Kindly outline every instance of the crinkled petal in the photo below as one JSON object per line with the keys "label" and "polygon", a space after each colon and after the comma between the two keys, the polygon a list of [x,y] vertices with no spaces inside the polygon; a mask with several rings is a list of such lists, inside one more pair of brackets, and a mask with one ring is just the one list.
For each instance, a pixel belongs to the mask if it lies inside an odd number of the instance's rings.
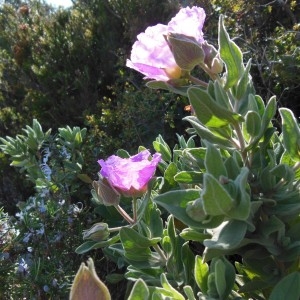
{"label": "crinkled petal", "polygon": [[146,76],[146,78],[166,81],[170,79],[169,78],[164,71],[164,69],[173,68],[176,64],[174,58],[170,49],[164,37],[167,33],[167,25],[157,24],[156,26],[152,26],[147,28],[145,32],[141,33],[137,36],[137,41],[133,44],[130,60],[127,60],[126,66],[134,69],[138,71]]}
{"label": "crinkled petal", "polygon": [[147,65],[140,63],[133,63],[132,61],[128,60],[127,59],[126,66],[131,68],[145,75],[144,79],[154,79],[158,80],[165,81],[169,80],[169,78],[166,74],[164,70],[159,68]]}
{"label": "crinkled petal", "polygon": [[176,16],[172,18],[168,25],[168,32],[182,34],[193,37],[200,43],[204,42],[202,30],[206,15],[204,10],[202,8],[194,6],[193,8],[187,7],[182,9],[178,12]]}
{"label": "crinkled petal", "polygon": [[152,79],[164,81],[180,78],[181,74],[181,70],[177,65],[171,50],[165,38],[169,32],[174,33],[183,34],[194,38],[200,43],[204,42],[202,29],[205,18],[205,13],[203,9],[199,7],[187,7],[180,10],[176,16],[166,25],[160,24],[148,27],[145,31],[137,36],[137,41],[133,44],[130,60],[127,60],[127,66],[145,75],[144,79]]}
{"label": "crinkled petal", "polygon": [[102,160],[97,161],[101,167],[100,174],[107,179],[112,186],[122,191],[126,192],[131,191],[140,191],[144,190],[155,171],[157,166],[161,159],[161,155],[157,153],[153,156],[152,160],[149,160],[150,154],[149,150],[145,150],[129,158],[121,158],[117,156],[113,155],[109,157],[106,161]]}

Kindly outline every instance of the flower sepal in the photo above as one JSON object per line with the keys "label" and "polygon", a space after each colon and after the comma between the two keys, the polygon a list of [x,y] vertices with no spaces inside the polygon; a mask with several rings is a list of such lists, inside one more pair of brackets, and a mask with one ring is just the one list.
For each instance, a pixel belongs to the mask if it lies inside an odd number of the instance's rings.
{"label": "flower sepal", "polygon": [[202,45],[202,48],[205,54],[204,63],[209,70],[212,74],[218,74],[222,72],[224,65],[223,61],[220,58],[219,53],[215,48],[215,47],[205,41]]}
{"label": "flower sepal", "polygon": [[190,37],[182,34],[174,33],[169,33],[165,37],[172,52],[177,65],[184,70],[190,71],[194,69],[198,65],[203,63],[204,59],[204,52],[201,46],[194,37]]}
{"label": "flower sepal", "polygon": [[108,180],[100,175],[99,173],[99,177],[98,181],[93,181],[92,185],[94,189],[91,192],[93,197],[93,201],[97,204],[101,204],[107,206],[118,205],[120,202],[121,195],[120,194],[115,188],[111,186]]}

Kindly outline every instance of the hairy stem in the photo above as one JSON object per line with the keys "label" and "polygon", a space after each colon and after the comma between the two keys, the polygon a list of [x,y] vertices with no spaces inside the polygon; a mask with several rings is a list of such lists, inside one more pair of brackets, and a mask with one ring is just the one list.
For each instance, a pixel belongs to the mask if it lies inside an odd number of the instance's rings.
{"label": "hairy stem", "polygon": [[134,225],[136,223],[127,213],[120,205],[114,205],[114,206],[121,215],[129,224]]}
{"label": "hairy stem", "polygon": [[193,83],[201,86],[206,88],[208,87],[208,83],[205,82],[189,74],[188,77],[189,80],[193,82]]}
{"label": "hairy stem", "polygon": [[167,260],[167,256],[166,258],[165,254],[158,244],[154,245],[153,247],[158,254],[160,256],[163,263],[166,264]]}

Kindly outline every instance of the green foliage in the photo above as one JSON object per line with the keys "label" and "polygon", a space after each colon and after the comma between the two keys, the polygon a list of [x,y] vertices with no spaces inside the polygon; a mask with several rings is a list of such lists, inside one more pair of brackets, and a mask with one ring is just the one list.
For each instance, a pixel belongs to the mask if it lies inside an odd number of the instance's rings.
{"label": "green foliage", "polygon": [[[215,35],[219,29],[219,51],[226,70],[221,79],[214,78],[205,90],[192,86],[187,81],[174,83],[152,82],[146,84],[154,90],[144,89],[137,74],[129,75],[123,68],[128,49],[138,33],[150,25],[164,22],[177,9],[178,1],[77,1],[72,9],[55,11],[39,1],[29,1],[30,9],[19,1],[10,1],[0,6],[0,106],[1,164],[3,177],[7,158],[32,182],[37,191],[20,210],[20,214],[14,221],[4,215],[1,229],[11,227],[9,235],[20,230],[19,237],[5,248],[0,244],[2,250],[0,277],[5,278],[4,291],[17,298],[31,297],[65,297],[70,277],[78,269],[74,248],[80,254],[100,248],[120,267],[127,266],[126,278],[136,282],[130,296],[133,300],[143,293],[151,299],[196,299],[198,292],[202,299],[246,298],[275,299],[281,292],[293,299],[299,299],[298,291],[289,288],[299,281],[297,260],[299,256],[299,126],[298,122],[299,56],[299,6],[296,2],[264,1],[187,1],[205,7],[209,19],[206,24],[206,38],[216,43]],[[163,160],[159,167],[160,175],[152,184],[144,198],[138,200],[138,225],[121,230],[117,228],[126,224],[112,208],[95,205],[95,215],[106,221],[112,230],[107,238],[99,242],[87,240],[80,246],[80,234],[90,216],[80,212],[80,206],[74,206],[78,200],[87,203],[89,198],[83,183],[91,183],[88,173],[96,173],[98,169],[95,160],[123,147],[132,153],[140,143],[149,148],[152,140],[154,149],[162,154]],[[183,111],[187,96],[196,114],[180,119],[189,113]],[[190,124],[192,137],[178,136],[177,145],[173,136],[184,131],[186,124]],[[293,109],[280,108],[281,126],[275,122],[277,107],[283,104]],[[69,247],[62,246],[56,237],[65,232]],[[59,133],[44,132],[37,121],[26,127],[36,117],[45,129],[52,128]],[[121,206],[130,211],[129,200],[121,198]],[[221,22],[216,26],[219,13],[224,13],[226,26]],[[57,275],[57,271],[63,263],[65,270]],[[88,126],[88,132],[76,126]],[[66,220],[71,216],[74,221],[71,225]],[[8,196],[16,201],[13,192]],[[75,264],[65,266],[67,260]],[[233,261],[236,269],[233,275]]]}
{"label": "green foliage", "polygon": [[79,176],[82,172],[82,166],[84,162],[81,150],[87,129],[81,129],[75,126],[72,130],[68,125],[66,128],[59,128],[59,134],[55,136],[51,135],[51,129],[44,133],[39,122],[34,119],[32,127],[27,125],[23,135],[19,134],[16,138],[8,137],[4,138],[0,138],[1,143],[0,148],[4,153],[10,156],[11,165],[20,168],[20,172],[25,172],[28,179],[33,182],[37,190],[41,190],[45,188],[49,189],[54,192],[64,192],[68,199],[80,186]]}
{"label": "green foliage", "polygon": [[80,179],[85,178],[82,173],[82,168],[84,160],[81,150],[85,139],[86,129],[65,127],[59,129],[57,135],[52,135],[50,130],[44,132],[39,122],[34,119],[31,127],[27,125],[22,134],[12,137],[1,138],[0,148],[9,158],[13,166],[19,168],[33,184],[35,188],[35,193],[25,201],[18,203],[18,211],[15,218],[6,216],[1,210],[1,221],[0,225],[1,239],[0,249],[1,253],[1,266],[0,275],[2,279],[1,294],[5,297],[20,298],[24,297],[32,298],[38,295],[48,298],[55,297],[64,298],[68,291],[71,280],[80,263],[80,258],[74,254],[74,250],[82,240],[80,234],[85,226],[89,214],[88,210],[83,210],[82,196],[87,192],[86,186]]}

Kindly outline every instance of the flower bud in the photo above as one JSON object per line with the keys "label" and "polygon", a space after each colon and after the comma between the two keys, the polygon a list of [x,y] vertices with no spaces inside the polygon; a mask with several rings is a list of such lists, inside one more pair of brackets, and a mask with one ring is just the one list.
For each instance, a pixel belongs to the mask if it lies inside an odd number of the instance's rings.
{"label": "flower bud", "polygon": [[212,65],[210,71],[214,74],[218,74],[222,72],[223,70],[224,65],[223,62],[220,58],[216,57],[215,57],[212,62]]}
{"label": "flower bud", "polygon": [[93,261],[90,257],[87,263],[87,267],[83,262],[81,265],[74,279],[71,289],[69,299],[72,300],[92,299],[105,300],[110,300],[111,298],[109,291],[105,284],[100,280],[96,273]]}
{"label": "flower bud", "polygon": [[209,44],[205,41],[202,45],[202,48],[205,54],[204,62],[207,67],[209,68],[211,73],[213,74],[217,74],[222,72],[223,68],[223,61],[220,59],[218,51],[215,48],[215,47]]}
{"label": "flower bud", "polygon": [[86,240],[92,240],[97,242],[99,241],[106,240],[109,236],[110,232],[109,234],[108,224],[104,223],[95,223],[90,229],[86,230],[83,231],[83,239]]}
{"label": "flower bud", "polygon": [[100,174],[99,176],[99,180],[97,181],[93,181],[92,185],[93,185],[96,195],[98,202],[106,206],[117,205],[119,204],[120,200],[120,194],[115,188],[111,186],[106,178],[103,178]]}
{"label": "flower bud", "polygon": [[204,63],[210,68],[212,67],[212,63],[213,59],[217,56],[218,52],[215,48],[215,47],[209,44],[205,41],[202,45],[202,48],[204,52],[205,57],[204,59]]}
{"label": "flower bud", "polygon": [[207,216],[204,210],[203,203],[203,199],[201,198],[199,198],[191,202],[187,203],[186,212],[190,218],[196,221],[200,222],[204,220]]}
{"label": "flower bud", "polygon": [[175,60],[177,65],[184,70],[191,71],[196,66],[204,62],[204,53],[200,44],[192,37],[186,36],[182,34],[170,33],[165,37],[173,54]]}

